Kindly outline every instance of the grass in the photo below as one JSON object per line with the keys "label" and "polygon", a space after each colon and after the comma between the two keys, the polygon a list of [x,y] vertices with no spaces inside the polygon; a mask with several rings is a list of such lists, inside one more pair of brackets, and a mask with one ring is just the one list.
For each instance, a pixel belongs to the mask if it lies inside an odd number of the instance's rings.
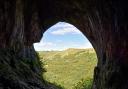
{"label": "grass", "polygon": [[44,63],[44,68],[45,68],[47,72],[44,73],[43,77],[48,81],[52,83],[54,83],[61,86],[65,89],[91,89],[90,87],[92,82],[94,67],[96,66],[97,60],[95,52],[93,49],[66,49],[68,50],[60,51],[48,51],[38,52],[42,62]]}

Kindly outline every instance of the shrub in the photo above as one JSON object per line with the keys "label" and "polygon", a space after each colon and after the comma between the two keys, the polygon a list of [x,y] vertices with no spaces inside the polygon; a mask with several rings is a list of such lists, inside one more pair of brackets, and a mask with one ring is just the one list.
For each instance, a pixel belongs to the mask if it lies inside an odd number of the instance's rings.
{"label": "shrub", "polygon": [[91,89],[92,85],[92,79],[90,78],[86,78],[88,79],[83,80],[85,79],[81,79],[81,81],[80,81],[75,85],[74,89]]}

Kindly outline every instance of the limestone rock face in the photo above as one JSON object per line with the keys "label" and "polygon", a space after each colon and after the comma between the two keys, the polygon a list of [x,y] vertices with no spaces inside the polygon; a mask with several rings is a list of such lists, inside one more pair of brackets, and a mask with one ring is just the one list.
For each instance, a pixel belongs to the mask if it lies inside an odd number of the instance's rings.
{"label": "limestone rock face", "polygon": [[[27,64],[28,67],[29,65],[30,70],[36,73],[37,74],[39,74],[40,70],[40,66],[37,66],[38,62],[36,62],[38,59],[32,46],[34,42],[39,42],[42,36],[42,33],[48,29],[46,28],[48,28],[59,21],[64,21],[74,25],[75,26],[87,37],[92,44],[97,54],[98,59],[98,63],[96,68],[95,69],[94,80],[93,84],[92,89],[128,89],[128,53],[128,30],[127,32],[128,26],[128,10],[127,12],[128,7],[127,2],[122,0],[12,0],[1,0],[0,3],[0,41],[1,53],[5,53],[8,55],[12,54],[7,52],[9,48],[10,49],[13,50],[16,55],[11,55],[15,57],[20,57],[20,62],[23,58],[30,61],[35,60],[36,64],[36,66],[30,66],[33,64]],[[1,60],[1,64],[6,59],[6,55],[2,56],[0,56]],[[4,85],[6,83],[0,83],[0,87]],[[18,86],[20,87],[25,82],[22,82],[22,84]],[[8,57],[7,59],[11,60],[11,57]],[[19,59],[15,58],[15,62]],[[4,80],[6,81],[10,83],[9,80]],[[10,63],[9,65],[8,69],[10,67]]]}

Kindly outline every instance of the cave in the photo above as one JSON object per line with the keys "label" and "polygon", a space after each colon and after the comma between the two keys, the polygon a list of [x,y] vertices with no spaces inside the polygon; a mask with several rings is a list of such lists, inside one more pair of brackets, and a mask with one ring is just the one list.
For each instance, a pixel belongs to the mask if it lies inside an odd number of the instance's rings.
{"label": "cave", "polygon": [[33,43],[39,42],[42,36],[42,32],[45,32],[47,28],[48,28],[54,24],[59,21],[64,21],[72,24],[78,28],[89,40],[94,48],[96,52],[98,59],[97,67],[95,67],[94,73],[94,77],[92,89],[128,89],[128,37],[128,13],[127,9],[128,9],[127,1],[119,0],[60,0],[12,0],[1,0],[0,3],[0,88],[3,89],[50,89],[44,82],[44,81],[40,76],[43,70],[40,66],[38,55],[35,51],[33,47]]}

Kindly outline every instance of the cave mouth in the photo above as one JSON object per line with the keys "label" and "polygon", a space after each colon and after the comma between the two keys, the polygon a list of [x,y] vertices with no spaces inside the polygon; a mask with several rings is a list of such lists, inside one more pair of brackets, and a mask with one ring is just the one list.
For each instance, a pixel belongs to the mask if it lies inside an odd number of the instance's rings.
{"label": "cave mouth", "polygon": [[80,89],[83,87],[87,89],[91,89],[92,81],[93,81],[94,67],[96,66],[97,62],[96,54],[91,44],[86,37],[81,31],[71,24],[64,22],[59,22],[52,26],[43,33],[43,36],[40,42],[38,43],[34,43],[34,47],[35,49],[39,54],[40,59],[43,63],[45,65],[41,66],[46,69],[46,72],[42,75],[46,81],[53,83],[54,83],[59,86],[61,86],[62,89]]}

